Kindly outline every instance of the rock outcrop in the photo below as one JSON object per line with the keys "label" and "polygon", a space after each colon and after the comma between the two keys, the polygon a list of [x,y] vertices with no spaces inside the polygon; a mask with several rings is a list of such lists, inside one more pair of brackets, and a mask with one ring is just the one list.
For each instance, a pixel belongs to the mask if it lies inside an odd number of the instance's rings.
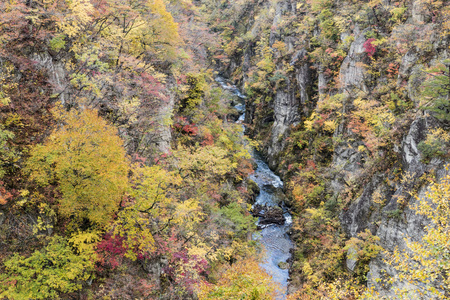
{"label": "rock outcrop", "polygon": [[[272,82],[261,99],[266,103],[253,103],[251,98],[247,99],[246,123],[253,124],[255,135],[262,132],[263,148],[270,167],[290,177],[295,171],[289,170],[295,163],[280,167],[291,139],[297,138],[295,130],[304,130],[304,125],[314,110],[334,95],[341,97],[332,104],[338,107],[331,150],[323,176],[329,197],[337,200],[350,185],[357,191],[338,215],[342,227],[348,238],[357,238],[358,234],[367,230],[380,238],[379,244],[389,253],[396,248],[407,251],[405,236],[412,241],[420,241],[430,220],[416,214],[412,207],[418,200],[410,195],[413,191],[422,200],[428,187],[423,178],[435,173],[437,179],[443,176],[443,166],[449,162],[437,157],[426,161],[419,145],[433,129],[448,126],[423,107],[423,82],[430,76],[423,70],[448,59],[448,38],[439,37],[438,23],[430,9],[419,0],[410,0],[401,8],[391,1],[381,1],[381,7],[374,7],[368,14],[366,23],[352,20],[346,15],[341,16],[347,23],[338,23],[340,16],[335,18],[329,28],[317,25],[318,19],[297,30],[297,21],[313,7],[305,3],[294,4],[287,0],[277,1],[269,10],[267,1],[261,1],[255,7],[260,8],[271,27],[267,29],[265,38],[273,51],[275,69],[274,73],[283,75],[269,78]],[[251,58],[257,51],[258,35],[262,36],[261,19],[255,19],[248,30],[255,38],[233,58],[227,71],[230,75],[241,68],[241,84],[245,83],[258,72],[257,61]],[[419,287],[398,281],[395,286],[387,286],[385,278],[397,276],[395,269],[386,264],[384,254],[380,254],[369,263],[368,285],[389,299],[395,298],[393,289],[409,287],[413,292]],[[384,140],[375,151],[367,150],[367,127],[357,132],[354,127],[374,126],[360,107],[361,114],[354,114],[358,101],[370,107],[383,107],[377,113],[387,113],[398,120],[395,124],[386,119],[379,122],[390,135],[391,140]],[[308,147],[325,134],[322,128],[316,129],[316,136],[303,134],[300,141],[288,148],[291,156],[300,155],[302,147]],[[398,19],[387,31],[383,18],[393,17],[389,9],[396,10]],[[264,219],[272,217],[270,210],[258,206],[254,213]],[[358,260],[350,259],[352,248],[348,251],[347,268],[353,272],[358,265]],[[319,111],[318,124],[332,110],[327,107]],[[320,45],[318,39],[326,29],[331,37]],[[323,7],[316,11],[315,17],[331,7]],[[340,26],[337,34],[333,35],[333,26]],[[285,47],[284,52],[275,47],[276,43]],[[343,52],[340,64],[333,64]],[[316,159],[318,153],[313,153],[308,159]],[[339,39],[339,50],[332,48]],[[300,168],[305,168],[306,163],[302,161]],[[333,9],[342,4],[333,3]],[[348,14],[349,8],[344,7],[343,11]],[[376,106],[369,106],[372,99]],[[316,203],[327,200],[320,198]]]}
{"label": "rock outcrop", "polygon": [[259,221],[258,226],[273,224],[283,225],[284,224],[286,220],[283,214],[283,210],[279,207],[274,207],[262,206],[258,204],[253,207],[252,214],[257,217],[261,217]]}

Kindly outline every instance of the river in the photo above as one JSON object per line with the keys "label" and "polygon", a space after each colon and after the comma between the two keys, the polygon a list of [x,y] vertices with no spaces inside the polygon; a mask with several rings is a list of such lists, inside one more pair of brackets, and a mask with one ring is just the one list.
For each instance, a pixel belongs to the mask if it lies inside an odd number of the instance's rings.
{"label": "river", "polygon": [[[290,249],[294,246],[287,233],[291,227],[292,221],[292,217],[289,212],[283,201],[284,196],[282,191],[283,183],[279,176],[272,172],[263,158],[255,149],[251,154],[257,165],[255,172],[248,176],[252,180],[260,187],[260,192],[253,206],[258,205],[269,207],[275,207],[277,206],[282,208],[285,221],[284,225],[272,224],[268,224],[260,226],[261,229],[253,235],[253,239],[259,240],[265,251],[265,256],[260,266],[265,269],[268,274],[272,276],[274,282],[278,283],[281,287],[282,291],[278,299],[285,299],[286,295],[289,275],[289,270],[280,268],[280,263],[286,262],[290,257]],[[227,90],[238,98],[239,100],[235,107],[241,114],[237,122],[242,123],[245,118],[245,96],[235,86],[230,84],[223,77],[216,77],[216,81],[221,85],[223,89]],[[243,131],[245,129],[243,124]]]}

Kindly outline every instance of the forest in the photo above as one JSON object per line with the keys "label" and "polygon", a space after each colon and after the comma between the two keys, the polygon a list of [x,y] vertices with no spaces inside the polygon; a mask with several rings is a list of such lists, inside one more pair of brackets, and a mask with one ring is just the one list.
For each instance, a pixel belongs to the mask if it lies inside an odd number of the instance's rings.
{"label": "forest", "polygon": [[200,299],[299,299],[450,299],[450,0],[4,0],[0,2],[0,249],[0,299]]}

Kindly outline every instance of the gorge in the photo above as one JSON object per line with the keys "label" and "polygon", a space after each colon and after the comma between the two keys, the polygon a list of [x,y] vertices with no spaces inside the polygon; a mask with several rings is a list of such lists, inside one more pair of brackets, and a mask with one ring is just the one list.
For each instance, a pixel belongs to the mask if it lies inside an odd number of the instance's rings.
{"label": "gorge", "polygon": [[449,299],[450,153],[450,3],[446,0],[216,0],[14,0],[0,2],[0,246],[0,299],[306,299]]}

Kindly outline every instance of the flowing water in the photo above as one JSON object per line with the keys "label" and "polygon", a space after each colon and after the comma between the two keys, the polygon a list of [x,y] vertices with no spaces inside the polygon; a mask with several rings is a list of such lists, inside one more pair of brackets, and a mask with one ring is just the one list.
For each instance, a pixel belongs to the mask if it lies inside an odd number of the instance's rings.
{"label": "flowing water", "polygon": [[[265,257],[261,265],[277,284],[281,285],[282,293],[278,299],[284,299],[286,294],[289,275],[288,270],[279,268],[280,262],[286,262],[290,257],[290,249],[294,246],[287,233],[292,223],[292,218],[287,209],[283,201],[284,196],[282,191],[283,183],[279,177],[271,171],[267,164],[259,153],[254,150],[251,157],[256,161],[257,167],[254,173],[248,176],[252,180],[260,187],[260,192],[256,199],[255,205],[258,204],[269,207],[280,206],[283,210],[284,216],[286,221],[284,225],[270,224],[262,226],[261,230],[254,234],[253,239],[259,240],[265,249]],[[241,102],[234,106],[241,114],[237,122],[242,123],[245,118],[245,97],[235,86],[228,84],[224,78],[218,77],[215,79],[223,88],[239,98]]]}

